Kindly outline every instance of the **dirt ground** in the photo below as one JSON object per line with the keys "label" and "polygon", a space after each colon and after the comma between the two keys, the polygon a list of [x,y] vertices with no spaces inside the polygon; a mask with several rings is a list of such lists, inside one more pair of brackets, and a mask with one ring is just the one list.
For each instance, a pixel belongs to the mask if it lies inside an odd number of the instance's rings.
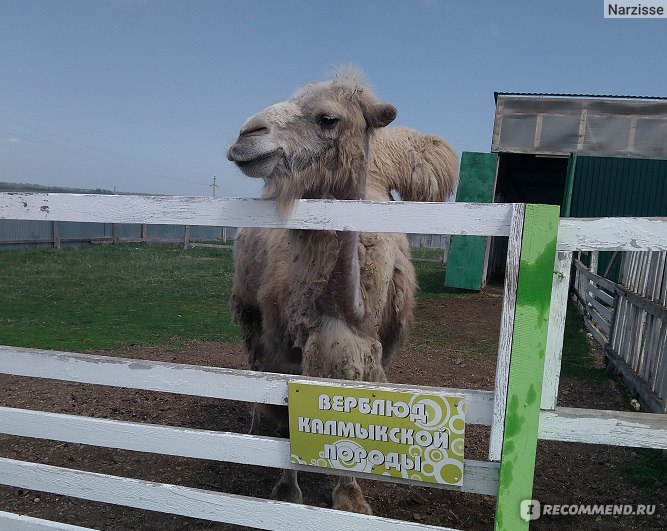
{"label": "dirt ground", "polygon": [[[493,389],[502,293],[498,288],[489,288],[482,293],[420,302],[416,313],[417,321],[410,343],[396,359],[389,372],[391,382],[466,388]],[[538,450],[534,497],[544,503],[571,504],[657,504],[653,517],[625,516],[577,516],[545,517],[531,524],[531,529],[609,530],[667,529],[667,485],[658,481],[647,487],[639,487],[621,472],[621,464],[636,453],[634,449],[541,441]],[[1,406],[46,410],[80,415],[246,433],[250,430],[251,404],[16,377],[0,376]],[[10,458],[238,494],[268,498],[279,471],[272,469],[164,456],[0,435],[0,456]],[[131,529],[154,530],[204,529],[225,530],[240,527],[92,502],[9,487],[0,487],[0,509],[97,529]],[[362,486],[377,515],[468,530],[492,529],[496,498],[450,491],[363,481]],[[105,354],[164,361],[245,369],[245,357],[241,345],[193,342],[178,348],[133,348]],[[561,382],[559,405],[603,409],[627,409],[630,398],[613,378],[592,382],[565,378]],[[316,473],[301,473],[300,482],[307,505],[330,506],[330,495],[335,479]],[[488,428],[469,426],[466,435],[466,458],[486,459]],[[301,529],[296,521],[293,529]]]}

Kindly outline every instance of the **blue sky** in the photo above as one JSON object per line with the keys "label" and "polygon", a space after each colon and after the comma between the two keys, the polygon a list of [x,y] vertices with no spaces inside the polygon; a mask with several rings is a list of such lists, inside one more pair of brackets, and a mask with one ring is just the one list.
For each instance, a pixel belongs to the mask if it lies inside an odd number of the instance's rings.
{"label": "blue sky", "polygon": [[490,150],[494,111],[493,91],[548,92],[667,96],[667,20],[604,20],[602,0],[552,1],[340,0],[335,1],[61,0],[0,0],[0,181],[183,195],[210,195],[213,175],[217,176],[218,196],[254,196],[261,184],[241,175],[224,156],[244,119],[272,103],[287,98],[304,83],[324,79],[338,65],[353,63],[362,68],[379,96],[399,108],[396,123],[448,138],[458,152]]}

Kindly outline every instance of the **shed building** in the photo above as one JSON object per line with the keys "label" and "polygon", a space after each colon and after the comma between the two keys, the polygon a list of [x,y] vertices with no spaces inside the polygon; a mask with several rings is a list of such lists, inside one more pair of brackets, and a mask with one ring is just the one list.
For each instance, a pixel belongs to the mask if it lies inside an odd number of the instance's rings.
{"label": "shed building", "polygon": [[[605,96],[566,94],[509,93],[496,92],[495,97],[496,107],[491,152],[484,154],[462,154],[461,175],[457,201],[483,200],[497,202],[521,202],[560,205],[562,216],[582,217],[639,215],[644,216],[667,216],[667,97]],[[471,240],[461,235],[451,241],[445,285],[479,290],[486,282],[504,276],[506,242],[499,238]],[[474,183],[469,181],[471,173],[475,173]],[[485,173],[477,171],[483,165]]]}

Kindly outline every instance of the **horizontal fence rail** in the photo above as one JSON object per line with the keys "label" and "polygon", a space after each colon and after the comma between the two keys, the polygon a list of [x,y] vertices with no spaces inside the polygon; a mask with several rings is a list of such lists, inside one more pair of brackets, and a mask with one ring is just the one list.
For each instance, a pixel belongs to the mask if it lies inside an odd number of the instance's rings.
{"label": "horizontal fence rail", "polygon": [[0,511],[0,529],[7,529],[13,531],[91,531],[91,528],[83,527],[56,522],[17,514]]}
{"label": "horizontal fence rail", "polygon": [[[20,409],[0,407],[0,432],[5,434],[134,451],[148,452],[174,456],[230,462],[267,467],[300,470],[335,475],[353,475],[366,479],[411,484],[416,482],[370,474],[348,473],[341,470],[321,469],[296,465],[291,462],[289,440],[280,438],[139,423]],[[498,488],[498,464],[474,460],[465,460],[463,487],[456,488],[438,484],[428,484],[429,487],[457,490],[495,496]]]}
{"label": "horizontal fence rail", "polygon": [[559,251],[659,251],[667,250],[667,218],[641,218],[629,217],[627,218],[601,218],[597,219],[565,218],[560,220],[557,247]]}
{"label": "horizontal fence rail", "polygon": [[[276,214],[274,202],[255,199],[237,199],[194,197],[150,196],[131,196],[21,193],[0,193],[0,219],[38,220],[113,223],[285,228],[317,230],[359,230],[371,232],[390,232],[492,236],[509,236],[513,204],[433,203],[312,200],[298,200],[289,218],[281,218]],[[566,218],[560,220],[557,250],[562,251],[584,250],[621,251],[667,250],[667,218],[611,218],[589,219]]]}
{"label": "horizontal fence rail", "polygon": [[445,528],[335,510],[202,490],[194,488],[115,476],[0,458],[0,476],[4,482],[21,488],[98,501],[195,518],[278,531],[294,528],[296,521],[301,529],[316,529],[320,531],[364,531],[381,528],[390,531],[455,531],[450,528]]}
{"label": "horizontal fence rail", "polygon": [[613,411],[558,407],[553,411],[544,411],[540,412],[539,439],[570,442],[663,449],[667,449],[667,415],[661,415],[621,411]]}
{"label": "horizontal fence rail", "polygon": [[298,381],[306,383],[334,383],[342,387],[346,387],[385,390],[431,392],[447,392],[464,395],[466,400],[466,421],[472,424],[490,425],[492,421],[493,391],[487,391],[413,386],[402,384],[380,384],[369,382],[351,382],[342,380],[324,379],[214,367],[190,365],[105,356],[52,351],[5,346],[0,346],[0,373],[31,377],[46,378],[82,383],[95,384],[239,401],[283,405],[287,405],[288,381]]}
{"label": "horizontal fence rail", "polygon": [[299,200],[289,218],[282,218],[277,215],[274,202],[255,199],[233,199],[194,197],[49,194],[0,193],[0,219],[43,220],[113,223],[159,224],[214,226],[230,226],[353,231],[502,236],[508,236],[512,213],[512,204],[433,203],[309,200]]}

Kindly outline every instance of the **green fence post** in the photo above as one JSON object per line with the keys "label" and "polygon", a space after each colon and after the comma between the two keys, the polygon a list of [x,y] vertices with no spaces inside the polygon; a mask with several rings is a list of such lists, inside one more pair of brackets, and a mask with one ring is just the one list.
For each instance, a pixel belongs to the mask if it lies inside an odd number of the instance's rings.
{"label": "green fence post", "polygon": [[499,480],[499,490],[496,507],[495,530],[517,531],[528,529],[529,522],[521,517],[520,510],[521,502],[532,498],[542,384],[547,335],[559,216],[559,208],[555,206],[527,204],[525,210],[514,325],[509,374],[507,401]]}

